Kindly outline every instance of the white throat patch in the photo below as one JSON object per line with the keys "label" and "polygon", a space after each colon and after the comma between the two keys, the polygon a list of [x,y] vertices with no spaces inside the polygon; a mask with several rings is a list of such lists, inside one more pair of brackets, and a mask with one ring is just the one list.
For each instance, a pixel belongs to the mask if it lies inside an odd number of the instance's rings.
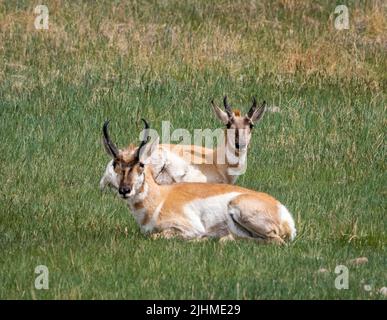
{"label": "white throat patch", "polygon": [[[133,204],[135,204],[144,201],[145,198],[147,197],[149,189],[148,184],[145,182],[141,183],[138,181],[137,181],[129,196],[128,201],[129,202]],[[141,189],[142,185],[143,187],[143,191],[141,192],[137,192],[137,190]],[[142,180],[143,182],[144,178],[142,178]]]}

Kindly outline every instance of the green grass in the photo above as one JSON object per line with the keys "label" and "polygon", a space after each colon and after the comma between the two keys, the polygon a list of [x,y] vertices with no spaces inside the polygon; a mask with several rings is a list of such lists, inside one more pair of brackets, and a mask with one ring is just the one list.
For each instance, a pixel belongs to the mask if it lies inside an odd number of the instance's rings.
{"label": "green grass", "polygon": [[[256,2],[223,0],[210,5],[205,1],[137,1],[132,3],[72,1],[45,1],[50,11],[50,30],[37,32],[33,26],[35,4],[28,1],[0,2],[0,299],[154,298],[159,299],[283,299],[296,298],[379,299],[378,289],[387,285],[386,254],[386,171],[385,158],[387,61],[385,52],[386,34],[385,8],[377,1],[344,1],[350,9],[350,30],[336,31],[333,27],[335,1],[297,1],[285,0]],[[111,118],[111,133],[121,147],[135,141],[141,128],[140,117],[147,118],[154,128],[160,129],[162,120],[170,120],[174,128],[218,128],[219,123],[211,112],[209,101],[213,97],[219,100],[226,93],[233,106],[247,109],[253,95],[281,109],[279,113],[267,113],[254,132],[246,174],[237,181],[240,185],[272,194],[288,207],[295,217],[299,237],[287,247],[261,246],[245,241],[221,244],[214,239],[200,244],[175,240],[152,240],[141,234],[125,203],[110,192],[100,193],[98,183],[108,159],[101,144],[101,127],[104,119]],[[34,268],[42,263],[50,269],[50,290],[36,290]],[[349,267],[349,290],[336,290],[334,268],[341,263]],[[353,266],[347,261],[362,256],[368,257],[368,264]],[[373,287],[371,292],[364,290],[365,283]],[[328,273],[317,273],[320,268],[328,269]]]}

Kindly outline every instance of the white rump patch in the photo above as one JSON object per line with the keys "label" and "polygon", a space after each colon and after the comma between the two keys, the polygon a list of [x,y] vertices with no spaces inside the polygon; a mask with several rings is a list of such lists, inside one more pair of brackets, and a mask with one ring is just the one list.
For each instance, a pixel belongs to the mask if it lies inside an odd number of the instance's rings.
{"label": "white rump patch", "polygon": [[288,222],[291,232],[290,240],[294,240],[294,239],[296,236],[296,231],[295,224],[294,220],[292,216],[286,207],[281,204],[279,205],[280,217],[281,221],[285,221]]}

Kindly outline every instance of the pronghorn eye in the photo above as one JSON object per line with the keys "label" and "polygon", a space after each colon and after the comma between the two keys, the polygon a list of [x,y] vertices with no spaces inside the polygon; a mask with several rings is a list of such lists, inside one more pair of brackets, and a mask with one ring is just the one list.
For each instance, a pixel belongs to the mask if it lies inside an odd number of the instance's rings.
{"label": "pronghorn eye", "polygon": [[144,163],[140,162],[139,164],[140,168],[144,168]]}
{"label": "pronghorn eye", "polygon": [[228,130],[229,129],[231,128],[231,123],[229,121],[226,126]]}
{"label": "pronghorn eye", "polygon": [[250,129],[253,129],[255,126],[253,123],[250,123]]}

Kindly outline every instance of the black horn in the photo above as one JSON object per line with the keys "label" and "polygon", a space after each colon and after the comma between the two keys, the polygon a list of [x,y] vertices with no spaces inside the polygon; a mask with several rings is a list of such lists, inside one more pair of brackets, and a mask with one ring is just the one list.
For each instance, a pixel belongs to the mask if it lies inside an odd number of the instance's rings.
{"label": "black horn", "polygon": [[259,121],[265,112],[266,108],[266,101],[263,101],[262,105],[257,109],[256,101],[254,97],[253,105],[248,113],[247,117],[254,121]]}
{"label": "black horn", "polygon": [[233,113],[229,104],[228,105],[227,96],[226,94],[223,99],[223,101],[224,107],[226,112],[230,119],[233,115]]}
{"label": "black horn", "polygon": [[145,119],[141,119],[144,123],[144,136],[138,148],[137,155],[137,159],[139,159],[141,150],[146,144],[149,140],[150,136],[149,135],[149,125]]}
{"label": "black horn", "polygon": [[111,140],[109,136],[108,130],[109,120],[106,120],[103,126],[103,138],[104,146],[108,154],[110,154],[112,157],[117,158],[119,153],[119,150]]}

